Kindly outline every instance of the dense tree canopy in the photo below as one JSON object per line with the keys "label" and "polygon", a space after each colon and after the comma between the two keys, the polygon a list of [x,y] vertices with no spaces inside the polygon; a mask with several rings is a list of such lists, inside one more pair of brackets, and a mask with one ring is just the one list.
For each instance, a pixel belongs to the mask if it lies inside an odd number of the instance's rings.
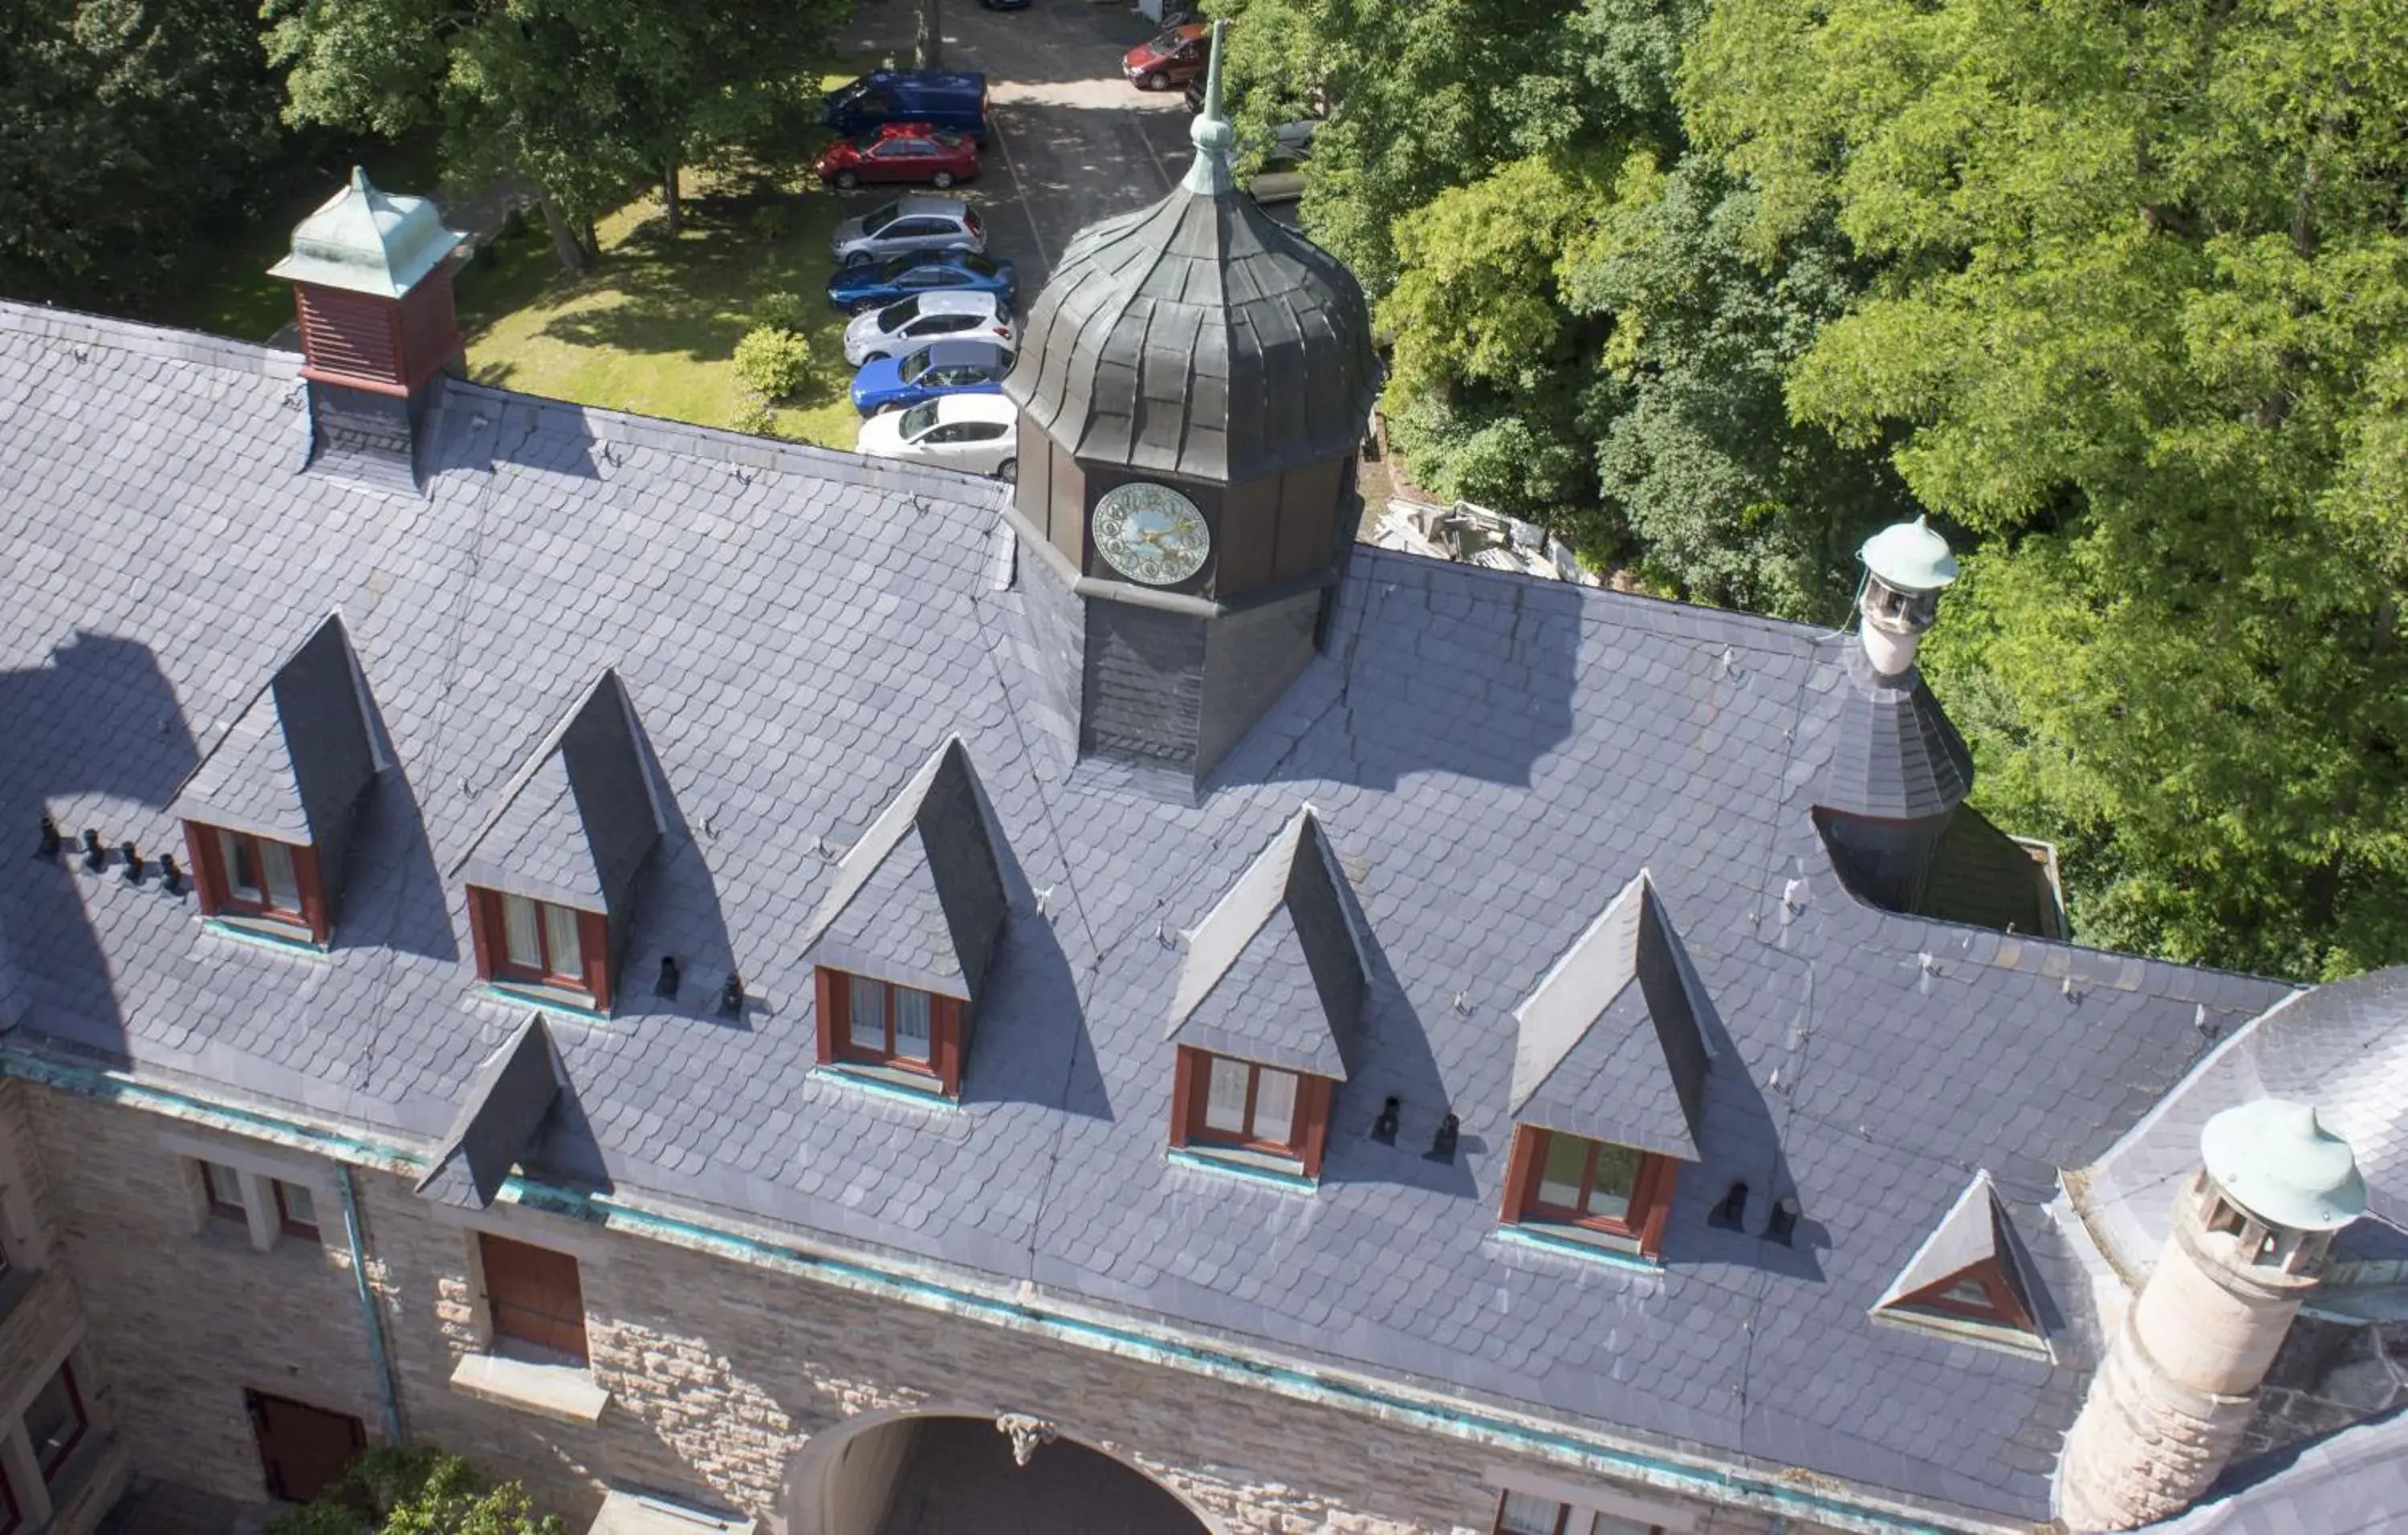
{"label": "dense tree canopy", "polygon": [[259,55],[255,7],[247,0],[11,0],[0,8],[0,294],[96,307],[128,304],[178,279],[198,232],[238,225],[261,192],[257,167],[277,150],[277,88]]}
{"label": "dense tree canopy", "polygon": [[519,176],[541,190],[557,233],[620,203],[631,183],[662,178],[674,223],[678,166],[723,144],[816,87],[808,67],[843,10],[839,0],[720,0],[698,6],[672,0],[266,0],[270,60],[287,68],[291,118],[394,136],[429,123],[440,126],[448,165],[469,179]]}
{"label": "dense tree canopy", "polygon": [[1854,440],[1906,428],[1895,460],[1915,495],[1983,538],[1932,657],[1946,696],[1970,700],[1987,800],[2015,825],[2071,843],[2091,896],[2078,914],[2092,939],[2294,974],[2334,973],[2408,956],[2408,669],[2399,641],[2399,581],[2408,572],[2401,380],[2408,372],[2408,236],[2401,225],[2408,122],[2408,14],[2392,6],[2217,0],[2133,6],[2116,0],[1725,0],[1691,54],[1688,99],[1696,131],[1761,192],[1755,237],[1766,249],[1827,218],[1884,271],[1868,294],[1819,334],[1792,370],[1793,408]]}

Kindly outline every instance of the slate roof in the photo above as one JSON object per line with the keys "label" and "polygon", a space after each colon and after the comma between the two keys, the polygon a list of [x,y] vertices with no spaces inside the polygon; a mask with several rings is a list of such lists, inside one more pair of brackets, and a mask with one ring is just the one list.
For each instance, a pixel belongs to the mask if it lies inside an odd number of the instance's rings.
{"label": "slate roof", "polygon": [[[2044,1520],[2052,1465],[2085,1377],[2082,1346],[2053,1364],[1875,1323],[1865,1314],[1978,1167],[1987,1167],[2052,1287],[2069,1269],[2039,1204],[2139,1118],[2212,1042],[2285,994],[2282,985],[1870,911],[1842,891],[1810,812],[1833,742],[1807,726],[1854,637],[1368,549],[1355,551],[1335,598],[1328,648],[1223,764],[1200,805],[1164,799],[1110,765],[1074,763],[1068,724],[1034,677],[1019,593],[1002,588],[1001,487],[925,470],[437,382],[421,450],[424,493],[381,495],[304,470],[309,428],[292,355],[123,323],[0,305],[0,533],[12,558],[0,615],[0,823],[31,843],[39,813],[157,845],[174,789],[308,625],[339,605],[394,755],[362,816],[333,953],[297,955],[200,928],[191,898],[21,856],[0,861],[0,1015],[22,1043],[126,1062],[138,1076],[286,1106],[433,1151],[527,1012],[476,985],[458,862],[580,681],[618,667],[659,768],[666,825],[624,940],[618,1017],[548,1022],[580,1113],[553,1115],[540,1155],[552,1174],[768,1223],[1363,1372],[1759,1469],[1799,1468],[1933,1506]],[[1510,1136],[1515,1009],[1642,867],[1680,925],[1713,1058],[1656,1272],[1500,1241],[1493,1227]],[[1163,1137],[1175,1054],[1163,1039],[1189,930],[1305,804],[1314,807],[1361,908],[1367,994],[1318,1190],[1308,1196],[1168,1161]],[[815,1073],[811,983],[799,941],[859,827],[957,734],[991,802],[1009,902],[955,1111],[900,1103]],[[1791,1247],[1761,1240],[1764,1199],[1795,1189],[1803,1212]],[[1705,1221],[1734,1181],[1754,1190],[1743,1232]],[[661,999],[646,984],[665,953],[681,958],[685,989]],[[1454,1163],[1422,1155],[1447,1112],[1463,1131]],[[713,1003],[731,967],[755,1005],[726,1020]],[[1366,1134],[1388,1095],[1403,1103],[1395,1146]]]}
{"label": "slate roof", "polygon": [[2175,1519],[2149,1527],[2142,1535],[2393,1535],[2408,1527],[2408,1409],[2395,1411],[2310,1444],[2231,1467],[2206,1499]]}
{"label": "slate roof", "polygon": [[1698,1007],[1682,969],[1676,941],[1646,869],[1631,880],[1515,1011],[1516,1036],[1509,1109],[1517,1121],[1692,1161],[1699,1160],[1696,1134],[1709,1059],[1697,1025]]}
{"label": "slate roof", "polygon": [[620,914],[628,903],[634,882],[660,832],[630,703],[616,671],[606,668],[525,767],[452,869],[470,883],[568,906]]}
{"label": "slate roof", "polygon": [[1149,208],[1091,224],[1076,236],[1024,323],[1020,351],[1003,388],[1035,423],[1082,459],[1154,473],[1240,483],[1351,452],[1358,445],[1380,386],[1368,305],[1354,278],[1336,259],[1236,192],[1204,194],[1182,190]]}
{"label": "slate roof", "polygon": [[2200,1163],[2200,1135],[2208,1120],[2224,1110],[2263,1097],[2311,1103],[2327,1127],[2350,1144],[2367,1186],[2369,1218],[2408,1229],[2408,968],[2394,968],[2322,986],[2296,997],[2223,1040],[2210,1061],[2108,1151],[2089,1171],[2084,1203],[2094,1227],[2128,1272],[2146,1272],[2166,1238],[2179,1190]]}
{"label": "slate roof", "polygon": [[1887,820],[1914,820],[1943,814],[1961,803],[1971,787],[1973,773],[1970,752],[1915,667],[1895,678],[1880,677],[1860,646],[1851,646],[1844,653],[1845,667],[1828,671],[1815,684],[1814,725],[1831,748],[1822,768],[1818,803],[1827,809]]}
{"label": "slate roof", "polygon": [[804,961],[968,1000],[977,996],[1009,910],[984,797],[964,743],[955,736],[939,747],[841,860],[831,887],[801,937]]}
{"label": "slate roof", "polygon": [[1317,815],[1308,807],[1291,819],[1187,938],[1187,951],[1170,1009],[1170,1042],[1344,1081],[1366,986],[1367,967],[1343,880]]}

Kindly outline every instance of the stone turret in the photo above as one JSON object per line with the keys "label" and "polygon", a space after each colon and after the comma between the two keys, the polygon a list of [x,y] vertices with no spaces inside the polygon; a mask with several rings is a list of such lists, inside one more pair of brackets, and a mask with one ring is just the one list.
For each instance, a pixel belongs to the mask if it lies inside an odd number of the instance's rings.
{"label": "stone turret", "polygon": [[2165,1248],[2114,1339],[2065,1446],[2058,1493],[2058,1516],[2074,1531],[2128,1530],[2167,1518],[2195,1501],[2224,1468],[2253,1413],[2258,1388],[2303,1301],[2316,1287],[2332,1234],[2365,1212],[2366,1190],[2349,1145],[2323,1128],[2311,1106],[2276,1099],[2260,1099],[2222,1112],[2201,1131],[2201,1168],[2181,1197]]}

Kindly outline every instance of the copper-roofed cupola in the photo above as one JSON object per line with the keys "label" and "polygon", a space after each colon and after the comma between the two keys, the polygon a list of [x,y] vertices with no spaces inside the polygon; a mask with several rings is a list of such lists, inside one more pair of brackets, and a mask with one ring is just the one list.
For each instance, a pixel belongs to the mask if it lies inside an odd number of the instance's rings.
{"label": "copper-roofed cupola", "polygon": [[452,290],[451,257],[464,237],[445,227],[429,198],[384,194],[355,166],[350,181],[294,229],[291,251],[269,273],[293,282],[312,414],[314,463],[334,466],[359,478],[414,487],[414,444],[426,384],[462,354]]}
{"label": "copper-roofed cupola", "polygon": [[1379,385],[1367,304],[1358,284],[1334,257],[1273,220],[1234,186],[1230,127],[1221,112],[1218,32],[1203,109],[1190,130],[1197,156],[1182,185],[1154,206],[1095,224],[1077,236],[1025,321],[1022,351],[1004,388],[1022,411],[1014,511],[1024,540],[1042,560],[1054,628],[1041,637],[1080,720],[1081,751],[1165,764],[1201,779],[1293,679],[1314,650],[1326,595],[1342,564],[1354,522],[1354,461]]}

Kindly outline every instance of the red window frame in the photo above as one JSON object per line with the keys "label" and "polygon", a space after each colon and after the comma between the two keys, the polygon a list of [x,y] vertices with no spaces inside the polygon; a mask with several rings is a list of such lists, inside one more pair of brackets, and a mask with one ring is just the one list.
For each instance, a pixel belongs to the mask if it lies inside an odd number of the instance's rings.
{"label": "red window frame", "polygon": [[221,1198],[209,1171],[213,1167],[235,1177],[239,1188],[240,1173],[229,1165],[204,1158],[197,1159],[208,1212],[213,1217],[227,1219],[248,1225],[248,1210],[246,1204],[229,1202]]}
{"label": "red window frame", "polygon": [[[311,845],[259,837],[189,820],[184,824],[189,865],[194,872],[196,893],[204,916],[236,918],[305,930],[313,943],[325,944],[330,935],[330,914],[322,885],[316,848]],[[298,910],[290,910],[236,896],[224,859],[222,837],[251,845],[253,861],[258,859],[257,844],[272,840],[287,850],[294,867]]]}
{"label": "red window frame", "polygon": [[[577,916],[581,972],[573,975],[509,964],[507,958],[503,892],[471,885],[468,893],[475,955],[480,977],[486,983],[582,994],[596,1011],[609,1011],[613,997],[608,918],[604,913],[563,906]],[[559,904],[521,897],[537,908],[538,940],[549,957],[549,938],[543,910]]]}
{"label": "red window frame", "polygon": [[[280,1230],[286,1235],[315,1241],[321,1239],[321,1229],[314,1219],[303,1220],[293,1213],[286,1197],[288,1185],[287,1180],[270,1179]],[[311,1200],[311,1213],[314,1218],[315,1193],[308,1190]]]}
{"label": "red window frame", "polygon": [[960,1096],[968,1024],[967,1008],[962,999],[923,991],[929,999],[929,1056],[925,1059],[894,1053],[894,993],[919,989],[881,983],[887,987],[886,1031],[889,1050],[872,1052],[852,1042],[850,1025],[853,975],[822,966],[815,973],[819,1057],[820,1064],[861,1063],[932,1078],[945,1097],[955,1098]]}
{"label": "red window frame", "polygon": [[56,1376],[64,1385],[72,1415],[73,1430],[47,1457],[40,1458],[39,1469],[46,1484],[52,1482],[80,1444],[90,1428],[89,1415],[74,1376],[71,1361],[62,1360]]}
{"label": "red window frame", "polygon": [[[1586,1206],[1593,1191],[1598,1152],[1607,1142],[1529,1126],[1517,1126],[1501,1216],[1508,1225],[1572,1226],[1633,1240],[1647,1256],[1660,1255],[1662,1229],[1670,1208],[1678,1168],[1675,1159],[1641,1151],[1627,1213],[1618,1218],[1590,1212]],[[1538,1197],[1551,1137],[1582,1142],[1588,1150],[1584,1165],[1581,1203],[1578,1207],[1555,1206]]]}
{"label": "red window frame", "polygon": [[[1197,1146],[1242,1150],[1295,1161],[1307,1178],[1318,1177],[1326,1149],[1327,1120],[1335,1084],[1329,1078],[1182,1046],[1178,1049],[1169,1143],[1176,1148]],[[1221,1059],[1248,1068],[1246,1129],[1236,1133],[1211,1128],[1206,1122],[1212,1063]],[[1298,1080],[1287,1141],[1259,1140],[1251,1134],[1261,1074],[1265,1069],[1285,1071]]]}
{"label": "red window frame", "polygon": [[[1914,1309],[1956,1318],[2006,1327],[2028,1333],[2037,1333],[2037,1325],[1996,1260],[1983,1260],[1897,1299],[1891,1308]],[[1946,1293],[1966,1283],[1972,1283],[1984,1292],[1987,1302],[1980,1306]]]}
{"label": "red window frame", "polygon": [[580,1267],[575,1255],[480,1231],[478,1235],[488,1321],[494,1342],[514,1341],[590,1362]]}

